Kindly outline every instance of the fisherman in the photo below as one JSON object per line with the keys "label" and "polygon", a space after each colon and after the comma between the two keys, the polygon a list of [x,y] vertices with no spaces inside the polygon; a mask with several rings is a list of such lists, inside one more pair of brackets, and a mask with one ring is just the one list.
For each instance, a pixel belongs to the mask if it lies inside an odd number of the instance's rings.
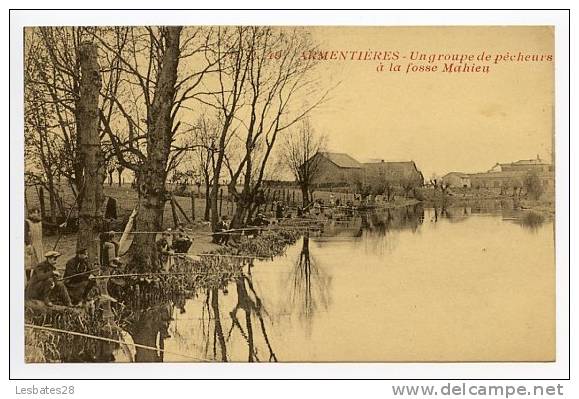
{"label": "fisherman", "polygon": [[317,216],[319,216],[321,212],[322,209],[321,200],[315,200],[314,203],[313,207],[314,209],[314,214]]}
{"label": "fisherman", "polygon": [[260,213],[257,214],[253,221],[253,225],[256,226],[265,226],[269,224],[268,220],[266,219],[264,214],[260,212]]}
{"label": "fisherman", "polygon": [[44,302],[46,306],[53,306],[49,296],[56,291],[66,306],[73,306],[66,287],[62,282],[58,280],[59,274],[56,270],[57,261],[61,254],[55,251],[49,251],[44,254],[45,260],[37,264],[26,288],[25,294],[25,298],[29,300],[40,300]]}
{"label": "fisherman", "polygon": [[[37,264],[44,261],[43,232],[42,228],[43,224],[41,213],[39,208],[35,207],[29,208],[29,215],[25,222],[24,236],[25,238],[25,269],[27,282],[29,280],[33,269],[34,269]],[[60,228],[65,227],[66,223],[58,225],[50,223],[44,223],[50,226],[57,226]]]}
{"label": "fisherman", "polygon": [[172,242],[173,231],[169,228],[163,232],[161,238],[156,241],[156,246],[160,264],[163,269],[167,270],[170,268],[171,264],[170,265],[172,255],[174,254]]}
{"label": "fisherman", "polygon": [[95,286],[94,281],[89,278],[92,270],[89,264],[87,248],[81,247],[76,250],[77,254],[66,263],[65,271],[63,280],[66,287],[73,302],[74,303],[79,303],[85,301],[89,291]]}
{"label": "fisherman", "polygon": [[184,225],[182,223],[177,226],[177,228],[173,245],[173,250],[174,248],[175,253],[187,253],[192,244],[192,240],[186,233]]}
{"label": "fisherman", "polygon": [[220,244],[224,244],[225,246],[228,242],[229,238],[228,234],[217,234],[217,233],[224,232],[228,230],[229,230],[230,225],[229,224],[228,218],[225,214],[218,223],[216,227],[216,235],[215,233],[214,236],[214,242]]}
{"label": "fisherman", "polygon": [[285,208],[282,202],[280,201],[279,201],[276,206],[276,218],[279,220],[283,219],[284,215]]}

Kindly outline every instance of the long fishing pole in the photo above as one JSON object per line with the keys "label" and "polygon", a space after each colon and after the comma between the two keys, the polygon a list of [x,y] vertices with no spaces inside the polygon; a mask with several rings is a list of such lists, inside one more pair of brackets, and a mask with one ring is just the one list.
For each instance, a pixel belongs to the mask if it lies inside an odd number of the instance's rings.
{"label": "long fishing pole", "polygon": [[100,268],[96,268],[87,271],[75,274],[57,279],[57,281],[62,281],[70,279],[75,277],[84,275],[89,274],[93,272],[101,270]]}
{"label": "long fishing pole", "polygon": [[213,362],[213,360],[200,358],[195,357],[181,353],[173,352],[167,350],[140,344],[123,341],[84,333],[66,330],[50,327],[41,326],[32,324],[25,323],[25,328],[35,329],[44,331],[61,333],[99,340],[109,342],[116,343],[122,345],[132,346],[138,348],[150,350],[163,352],[168,354],[175,355],[199,361],[208,362]]}

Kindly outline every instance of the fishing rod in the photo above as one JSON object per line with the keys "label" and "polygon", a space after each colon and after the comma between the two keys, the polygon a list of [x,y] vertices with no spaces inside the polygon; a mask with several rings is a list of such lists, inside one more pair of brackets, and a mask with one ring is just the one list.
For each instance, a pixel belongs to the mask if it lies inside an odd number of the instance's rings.
{"label": "fishing rod", "polygon": [[161,352],[173,355],[175,355],[194,360],[206,362],[213,362],[213,360],[200,358],[195,357],[181,353],[173,352],[163,349],[125,341],[109,338],[78,332],[60,329],[52,327],[41,326],[32,324],[25,323],[25,328],[34,329],[51,332],[55,332],[88,338],[98,340],[115,343],[122,345],[132,346],[138,348]]}
{"label": "fishing rod", "polygon": [[100,268],[96,268],[84,272],[75,274],[57,279],[57,281],[62,281],[70,279],[75,277],[84,275],[89,274],[93,272],[101,270]]}

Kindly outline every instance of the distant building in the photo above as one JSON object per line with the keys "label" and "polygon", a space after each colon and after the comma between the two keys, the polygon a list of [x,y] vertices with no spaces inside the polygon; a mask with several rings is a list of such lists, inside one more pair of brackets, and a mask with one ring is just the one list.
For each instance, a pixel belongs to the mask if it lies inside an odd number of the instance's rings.
{"label": "distant building", "polygon": [[423,175],[418,169],[413,161],[396,161],[372,160],[362,164],[367,177],[384,179],[392,183],[396,186],[402,185],[406,182],[413,182],[415,186],[422,186],[424,181]]}
{"label": "distant building", "polygon": [[369,183],[383,179],[394,183],[394,186],[400,186],[405,182],[411,182],[416,186],[421,186],[423,183],[423,175],[417,168],[413,161],[392,162],[379,159],[371,160],[367,162],[361,163],[346,153],[322,152],[318,152],[307,162],[316,162],[316,167],[317,171],[312,181],[313,185],[318,188],[329,187],[354,187],[363,182]]}
{"label": "distant building", "polygon": [[537,159],[521,160],[510,163],[498,163],[493,166],[488,172],[529,172],[533,171],[538,172],[552,172],[553,170],[552,165],[545,162],[537,155]]}
{"label": "distant building", "polygon": [[457,188],[471,188],[471,182],[470,175],[465,173],[457,172],[451,172],[442,177],[442,180],[446,183],[450,185],[450,187]]}
{"label": "distant building", "polygon": [[514,186],[522,186],[529,173],[533,173],[537,175],[546,192],[554,192],[554,179],[553,166],[543,161],[538,156],[536,159],[522,160],[510,163],[497,163],[487,172],[481,173],[469,174],[471,185],[474,188],[483,188],[500,190],[506,188],[511,188]]}
{"label": "distant building", "polygon": [[312,180],[312,184],[317,187],[331,187],[348,186],[358,179],[362,176],[362,165],[356,160],[346,153],[322,152],[318,152],[306,162],[316,162],[316,173]]}

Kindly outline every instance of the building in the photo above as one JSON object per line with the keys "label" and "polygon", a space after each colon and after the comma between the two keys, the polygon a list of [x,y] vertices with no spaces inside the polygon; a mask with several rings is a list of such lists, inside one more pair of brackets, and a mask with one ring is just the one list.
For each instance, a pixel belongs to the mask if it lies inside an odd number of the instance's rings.
{"label": "building", "polygon": [[362,175],[362,166],[359,162],[349,155],[345,153],[323,152],[318,152],[306,162],[311,163],[315,163],[315,167],[316,171],[312,179],[312,185],[316,187],[341,187],[351,185],[354,181],[359,180]]}
{"label": "building", "polygon": [[362,164],[366,178],[370,180],[374,178],[383,179],[393,183],[396,186],[401,186],[407,183],[414,184],[414,186],[422,186],[424,181],[422,173],[417,169],[416,164],[412,161],[387,161],[383,160],[371,160]]}
{"label": "building", "polygon": [[464,173],[458,172],[451,172],[442,177],[442,179],[445,183],[450,185],[450,187],[457,188],[471,188],[471,182],[470,175]]}
{"label": "building", "polygon": [[488,171],[491,172],[546,172],[553,172],[553,166],[545,162],[537,155],[537,159],[521,160],[510,163],[497,163]]}
{"label": "building", "polygon": [[538,157],[536,159],[526,160],[521,160],[510,163],[496,163],[488,172],[469,174],[471,185],[474,188],[482,188],[493,189],[496,191],[518,187],[523,187],[526,177],[531,173],[536,174],[540,181],[546,193],[553,193],[555,188],[554,185],[554,173],[552,165],[544,162]]}
{"label": "building", "polygon": [[393,186],[401,186],[409,183],[415,187],[423,184],[423,175],[417,168],[413,161],[391,162],[380,159],[374,159],[367,162],[361,163],[346,153],[319,152],[307,161],[316,163],[316,173],[312,180],[312,185],[319,188],[330,187],[348,187],[350,188],[359,187],[361,183],[368,184],[378,183],[385,180],[393,183]]}

